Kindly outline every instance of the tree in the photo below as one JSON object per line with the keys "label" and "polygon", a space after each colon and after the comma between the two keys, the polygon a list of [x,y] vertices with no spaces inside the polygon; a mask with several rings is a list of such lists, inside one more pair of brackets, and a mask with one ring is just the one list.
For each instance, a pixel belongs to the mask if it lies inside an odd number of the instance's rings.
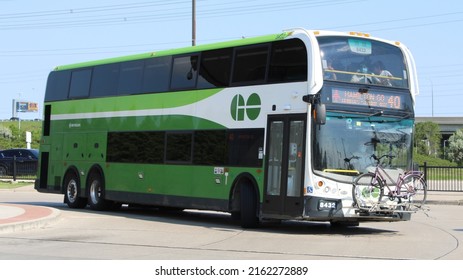
{"label": "tree", "polygon": [[463,129],[460,129],[455,132],[449,139],[448,152],[447,154],[449,159],[456,163],[460,166],[463,165]]}
{"label": "tree", "polygon": [[429,156],[432,156],[437,158],[440,153],[440,145],[442,136],[440,132],[439,124],[428,121],[427,122],[417,123],[415,127],[414,141],[417,153]]}
{"label": "tree", "polygon": [[14,148],[26,148],[25,137],[26,131],[30,131],[32,134],[32,139],[31,148],[38,149],[40,144],[40,141],[42,124],[41,122],[33,121],[25,121],[21,122],[21,129],[20,129],[17,121],[12,122],[4,122],[0,124],[0,150]]}

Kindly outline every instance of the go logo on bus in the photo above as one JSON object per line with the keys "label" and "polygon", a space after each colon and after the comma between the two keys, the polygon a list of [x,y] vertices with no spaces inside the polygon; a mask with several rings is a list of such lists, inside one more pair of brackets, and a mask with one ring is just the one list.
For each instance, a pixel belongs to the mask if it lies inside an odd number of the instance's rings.
{"label": "go logo on bus", "polygon": [[260,114],[261,108],[261,99],[257,93],[253,93],[247,98],[246,102],[244,97],[240,94],[235,95],[231,103],[230,110],[232,118],[236,121],[244,121],[246,115],[249,120],[256,120]]}

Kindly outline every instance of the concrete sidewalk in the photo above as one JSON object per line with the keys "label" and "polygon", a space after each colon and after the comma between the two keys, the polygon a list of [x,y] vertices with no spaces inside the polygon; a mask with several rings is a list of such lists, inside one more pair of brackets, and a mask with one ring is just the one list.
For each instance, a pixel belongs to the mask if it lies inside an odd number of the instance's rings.
{"label": "concrete sidewalk", "polygon": [[[47,207],[22,204],[18,204],[0,203],[0,233],[11,232],[32,229],[43,227],[59,217],[60,213],[58,209]],[[448,192],[428,191],[427,204],[454,205],[459,205],[463,206],[463,192]],[[32,186],[21,187],[21,188],[5,190],[1,190],[0,194],[7,191],[12,192],[35,192]]]}
{"label": "concrete sidewalk", "polygon": [[455,205],[459,205],[463,206],[463,192],[455,192],[433,191],[428,191],[427,194],[426,204],[434,204]]}

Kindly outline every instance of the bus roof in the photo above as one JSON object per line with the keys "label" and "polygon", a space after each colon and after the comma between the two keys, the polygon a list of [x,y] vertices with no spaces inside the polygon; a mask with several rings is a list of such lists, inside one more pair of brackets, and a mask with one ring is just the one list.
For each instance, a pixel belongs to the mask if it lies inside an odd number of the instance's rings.
{"label": "bus roof", "polygon": [[92,61],[78,63],[58,66],[54,69],[56,71],[73,69],[113,63],[143,59],[154,57],[158,57],[170,55],[175,55],[187,53],[191,53],[209,50],[231,47],[241,46],[275,41],[284,39],[289,36],[292,32],[284,32],[282,33],[241,39],[230,41],[195,46],[166,50],[145,53],[126,56],[110,58]]}

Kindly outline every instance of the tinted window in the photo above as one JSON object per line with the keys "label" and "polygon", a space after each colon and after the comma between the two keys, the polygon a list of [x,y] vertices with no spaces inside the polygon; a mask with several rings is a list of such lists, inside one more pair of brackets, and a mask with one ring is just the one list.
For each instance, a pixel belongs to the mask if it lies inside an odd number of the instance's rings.
{"label": "tinted window", "polygon": [[172,75],[171,80],[171,89],[175,90],[176,89],[185,89],[194,88],[196,85],[196,81],[198,66],[198,55],[193,55],[189,56],[176,57],[174,58]]}
{"label": "tinted window", "polygon": [[15,149],[11,150],[5,150],[0,153],[0,156],[13,158],[14,157],[18,158],[31,159],[37,159],[38,157],[38,150],[33,149],[29,150]]}
{"label": "tinted window", "polygon": [[228,139],[228,146],[229,144],[228,152],[229,164],[235,166],[253,166],[257,167],[262,166],[263,156],[264,129],[245,129],[241,130],[233,130],[229,132]]}
{"label": "tinted window", "polygon": [[45,101],[66,100],[68,96],[69,87],[71,75],[71,71],[58,71],[54,72],[51,72],[48,78],[45,96]]}
{"label": "tinted window", "polygon": [[233,83],[264,83],[266,75],[266,70],[268,54],[268,45],[263,45],[265,46],[259,45],[261,46],[246,47],[240,48],[236,50],[234,62],[233,77]]}
{"label": "tinted window", "polygon": [[204,88],[225,87],[229,85],[230,78],[231,74],[231,65],[232,49],[231,48],[227,49],[223,49],[203,52],[201,56],[201,60],[198,81],[198,88]]}
{"label": "tinted window", "polygon": [[401,49],[397,46],[364,38],[356,38],[331,36],[329,37],[318,37],[317,39],[320,45],[320,50],[323,55],[321,58],[324,72],[324,78],[327,80],[336,80],[338,81],[365,84],[373,84],[381,86],[408,88],[408,72],[405,63],[405,59]]}
{"label": "tinted window", "polygon": [[3,151],[2,154],[3,157],[12,157],[16,154],[11,150],[5,150],[7,151]]}
{"label": "tinted window", "polygon": [[114,64],[100,65],[95,67],[93,73],[92,83],[91,90],[91,95],[94,97],[102,96],[117,95],[117,89],[119,74],[119,63]]}
{"label": "tinted window", "polygon": [[175,162],[180,162],[184,163],[191,162],[192,142],[192,133],[168,133],[166,139],[167,137],[166,154],[166,161]]}
{"label": "tinted window", "polygon": [[140,93],[142,87],[144,60],[139,60],[137,61],[132,61],[121,63],[119,80],[118,93],[119,95],[124,94],[129,94]]}
{"label": "tinted window", "polygon": [[43,130],[43,136],[48,136],[50,135],[50,131],[51,113],[51,105],[45,105],[44,112]]}
{"label": "tinted window", "polygon": [[162,163],[164,159],[164,146],[165,132],[149,132],[143,131],[141,132],[112,132],[108,133],[107,160],[109,162],[142,163]]}
{"label": "tinted window", "polygon": [[90,69],[85,69],[83,70],[76,70],[72,72],[71,81],[70,87],[69,98],[77,98],[88,97],[90,85],[92,70]]}
{"label": "tinted window", "polygon": [[164,92],[169,90],[171,62],[172,57],[168,56],[166,57],[162,57],[149,59],[145,61],[145,66],[144,75],[143,79],[142,92]]}
{"label": "tinted window", "polygon": [[308,67],[307,62],[307,54],[305,46],[301,40],[293,39],[273,43],[272,48],[271,62],[270,62],[268,82],[273,83],[284,82],[307,81],[307,71]]}
{"label": "tinted window", "polygon": [[207,131],[196,131],[194,135],[194,164],[207,165],[224,165],[227,161],[227,147],[228,149],[227,140],[227,132],[224,130],[211,130]]}

